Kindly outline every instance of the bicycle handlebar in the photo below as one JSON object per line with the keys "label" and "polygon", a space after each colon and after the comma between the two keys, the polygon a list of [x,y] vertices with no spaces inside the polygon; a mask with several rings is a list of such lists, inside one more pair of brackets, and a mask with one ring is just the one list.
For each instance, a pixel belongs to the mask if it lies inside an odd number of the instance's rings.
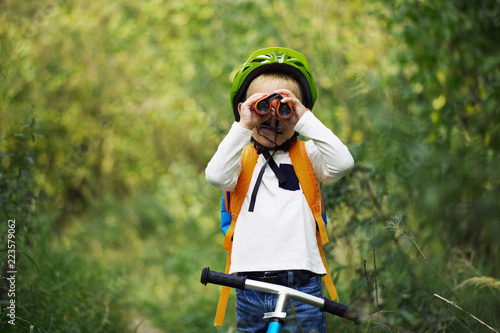
{"label": "bicycle handlebar", "polygon": [[210,267],[205,267],[202,271],[201,279],[201,283],[205,285],[209,283],[240,289],[245,289],[245,285],[246,277],[244,276],[237,276],[218,272],[210,271]]}
{"label": "bicycle handlebar", "polygon": [[309,295],[287,287],[272,284],[259,281],[249,280],[244,276],[238,276],[212,271],[211,272],[209,266],[202,269],[201,279],[201,283],[205,285],[209,283],[240,289],[251,289],[274,293],[284,292],[291,298],[296,299],[317,307],[322,311],[353,321],[357,325],[361,324],[365,321],[366,315],[363,309],[359,308],[353,308],[326,298],[320,298]]}
{"label": "bicycle handlebar", "polygon": [[324,296],[324,305],[320,309],[321,311],[330,313],[343,318],[353,321],[357,326],[363,323],[364,310],[357,308],[353,308],[337,302],[328,299]]}

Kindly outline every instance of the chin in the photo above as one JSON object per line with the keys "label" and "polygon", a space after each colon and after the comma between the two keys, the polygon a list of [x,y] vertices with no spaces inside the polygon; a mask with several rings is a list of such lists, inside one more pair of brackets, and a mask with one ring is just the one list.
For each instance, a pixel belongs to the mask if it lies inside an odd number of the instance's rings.
{"label": "chin", "polygon": [[253,135],[254,140],[263,146],[271,148],[278,146],[282,144],[287,141],[287,139],[293,137],[294,131],[287,137],[288,132],[282,133],[278,135],[272,130],[268,128],[264,127],[256,128],[255,127]]}
{"label": "chin", "polygon": [[274,136],[273,135],[272,139],[273,141],[269,140],[260,136],[259,135],[258,140],[254,135],[254,140],[260,144],[265,147],[272,148],[279,146],[287,141],[286,140],[286,139],[281,138],[281,135],[277,137],[276,143],[274,142]]}
{"label": "chin", "polygon": [[260,144],[261,145],[265,147],[271,148],[275,147],[275,144],[263,138],[257,140],[254,136],[254,140]]}

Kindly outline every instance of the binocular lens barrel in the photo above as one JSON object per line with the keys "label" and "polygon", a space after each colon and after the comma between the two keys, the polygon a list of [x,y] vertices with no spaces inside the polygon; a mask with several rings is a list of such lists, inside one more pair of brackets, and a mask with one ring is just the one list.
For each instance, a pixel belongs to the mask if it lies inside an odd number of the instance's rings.
{"label": "binocular lens barrel", "polygon": [[281,104],[278,111],[279,116],[286,119],[287,118],[291,116],[292,112],[292,110],[288,104]]}
{"label": "binocular lens barrel", "polygon": [[267,114],[270,110],[270,103],[266,100],[262,100],[258,102],[256,107],[256,111],[261,114]]}

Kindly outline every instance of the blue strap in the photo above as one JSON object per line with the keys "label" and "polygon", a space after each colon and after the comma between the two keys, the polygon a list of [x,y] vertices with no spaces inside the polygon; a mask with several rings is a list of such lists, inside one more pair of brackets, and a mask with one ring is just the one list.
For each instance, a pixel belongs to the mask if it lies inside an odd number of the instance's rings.
{"label": "blue strap", "polygon": [[[230,192],[228,191],[224,191],[222,195],[221,214],[221,230],[224,235],[225,235],[227,231],[231,224],[232,217],[229,205],[230,201]],[[228,203],[227,208],[226,207],[226,199]]]}

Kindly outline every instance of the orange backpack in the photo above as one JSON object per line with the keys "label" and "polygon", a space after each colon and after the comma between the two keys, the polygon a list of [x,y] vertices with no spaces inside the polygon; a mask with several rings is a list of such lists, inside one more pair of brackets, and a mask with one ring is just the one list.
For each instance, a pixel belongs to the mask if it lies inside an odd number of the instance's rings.
{"label": "orange backpack", "polygon": [[[328,268],[323,248],[324,244],[328,243],[328,237],[326,231],[326,215],[324,215],[324,208],[322,192],[320,190],[314,171],[307,154],[304,141],[297,140],[291,144],[289,151],[290,158],[305,197],[317,224],[317,230],[316,237],[320,254],[327,273],[323,278],[325,285],[332,300],[336,300],[338,295]],[[230,213],[231,219],[229,227],[225,226],[220,226],[225,234],[223,246],[228,252],[226,264],[225,273],[229,272],[231,260],[232,241],[235,225],[243,203],[249,188],[251,180],[258,158],[257,150],[252,145],[244,147],[241,160],[242,166],[242,170],[236,186],[234,190],[223,195],[222,209],[221,212],[226,214],[226,218]],[[214,326],[222,326],[229,296],[230,291],[230,287],[223,286],[219,300]]]}

